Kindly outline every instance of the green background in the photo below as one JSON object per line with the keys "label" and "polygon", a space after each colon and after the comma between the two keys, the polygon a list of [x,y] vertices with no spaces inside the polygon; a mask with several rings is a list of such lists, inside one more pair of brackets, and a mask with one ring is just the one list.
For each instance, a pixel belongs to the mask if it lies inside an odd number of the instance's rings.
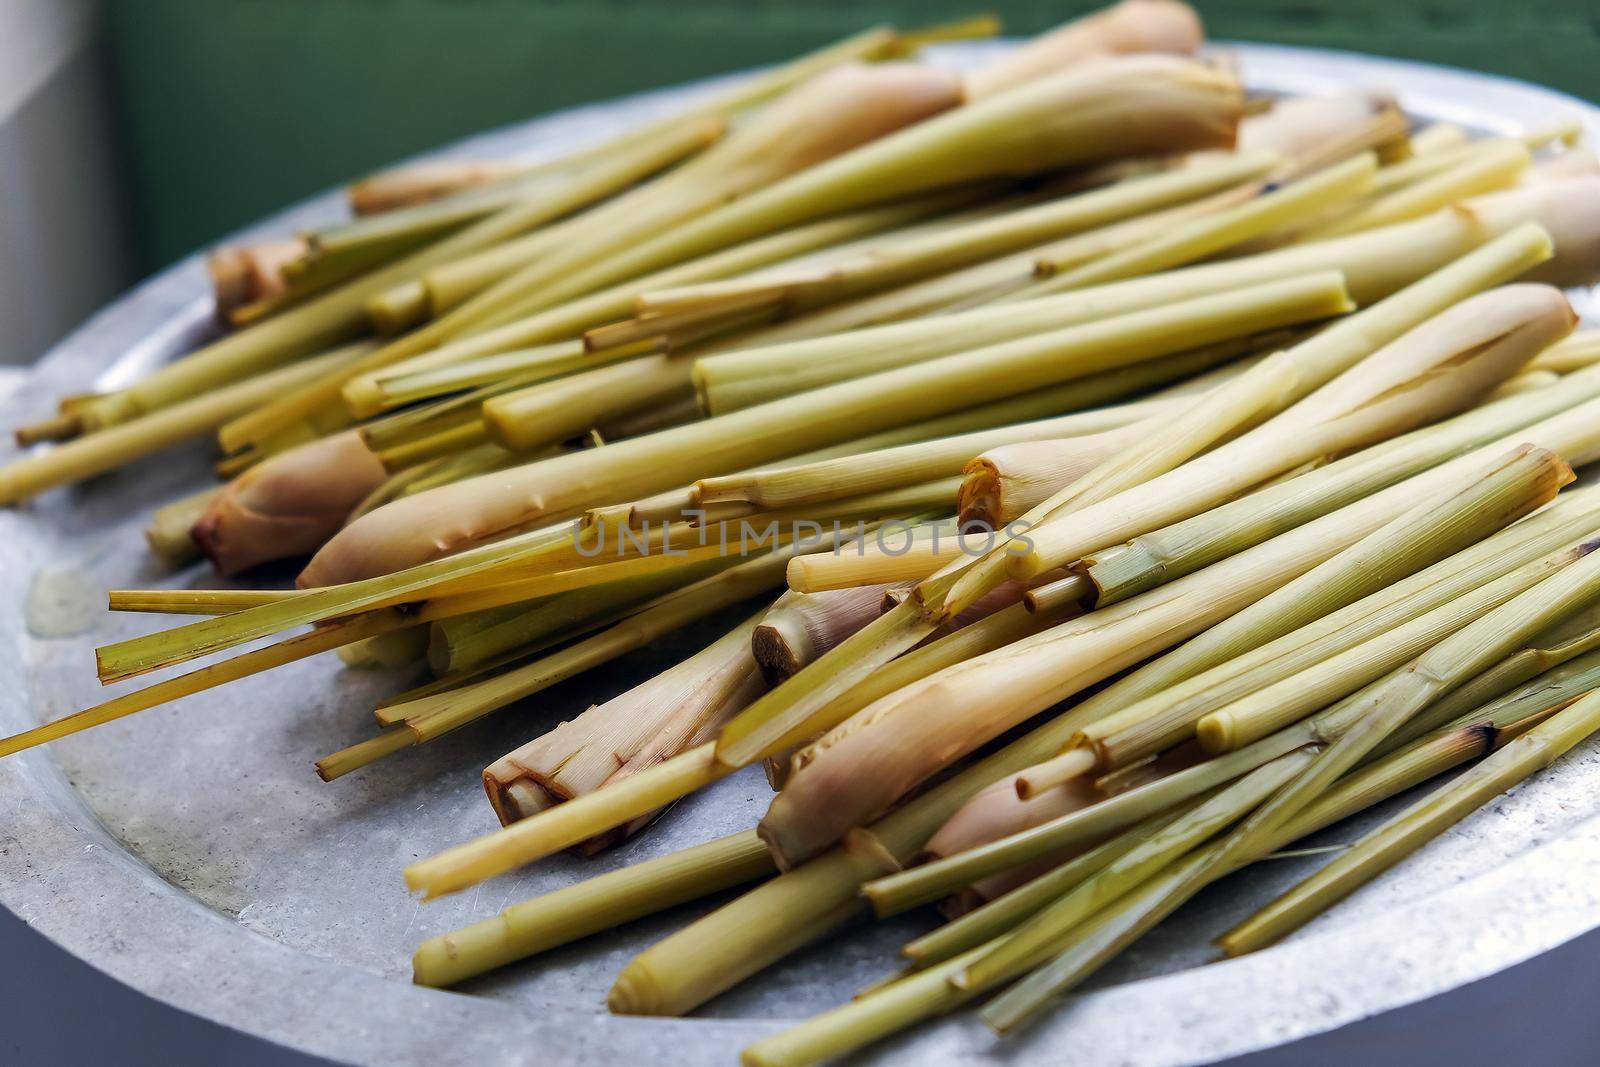
{"label": "green background", "polygon": [[[139,263],[153,269],[276,207],[399,157],[469,134],[564,106],[778,60],[880,21],[914,26],[991,9],[1003,17],[1010,34],[1033,33],[1100,4],[1019,0],[862,0],[843,2],[579,0],[106,0],[104,29]],[[1340,48],[1440,62],[1527,78],[1594,99],[1600,98],[1600,7],[1592,0],[1200,0],[1212,36]]]}

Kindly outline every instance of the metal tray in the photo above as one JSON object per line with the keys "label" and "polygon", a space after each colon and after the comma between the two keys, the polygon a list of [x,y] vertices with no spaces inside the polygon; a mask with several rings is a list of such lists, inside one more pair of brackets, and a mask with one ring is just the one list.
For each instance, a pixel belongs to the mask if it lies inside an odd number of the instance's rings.
{"label": "metal tray", "polygon": [[[557,885],[753,824],[769,795],[758,773],[743,773],[680,805],[646,835],[591,862],[562,857],[431,905],[408,898],[399,876],[404,864],[493,826],[477,777],[482,764],[590,703],[623,689],[706,639],[705,629],[551,691],[495,719],[327,786],[315,779],[309,761],[371,732],[370,706],[395,680],[346,670],[328,656],[153,711],[0,763],[0,901],[61,946],[123,982],[174,1006],[285,1045],[345,1062],[400,1064],[571,1062],[733,1063],[741,1045],[841,1000],[891,967],[896,946],[932,920],[922,915],[859,929],[762,973],[686,1020],[609,1017],[602,1004],[612,977],[632,954],[709,906],[687,906],[442,993],[409,985],[409,956],[416,943]],[[1208,1061],[1289,1041],[1481,979],[1600,925],[1600,750],[1591,744],[1479,813],[1283,945],[1243,960],[1212,965],[1207,939],[1305,870],[1293,860],[1263,864],[1198,899],[1119,960],[1088,990],[1020,1039],[1002,1042],[962,1015],[922,1028],[869,1054],[889,1062],[1068,1062],[1075,1047],[1108,1064],[1161,1065]],[[155,627],[155,620],[103,612],[105,587],[214,584],[205,569],[165,574],[145,554],[141,531],[153,508],[205,483],[207,451],[197,444],[0,515],[0,587],[11,606],[0,618],[0,728],[8,733],[104,699],[92,671],[92,647]],[[1244,45],[1236,47],[1251,87],[1298,94],[1358,84],[1391,86],[1416,116],[1509,133],[1577,113],[1600,136],[1600,110],[1543,88],[1454,70],[1335,53]],[[205,337],[209,310],[202,267],[195,257],[151,279],[89,321],[45,358],[0,416],[11,426],[89,381],[109,388]],[[559,150],[641,120],[712,88],[710,82],[562,113],[457,145],[454,151]],[[281,232],[337,213],[331,193],[267,221],[250,232]],[[964,64],[1005,43],[943,48],[940,59]],[[1346,823],[1327,837],[1346,841],[1357,829]]]}

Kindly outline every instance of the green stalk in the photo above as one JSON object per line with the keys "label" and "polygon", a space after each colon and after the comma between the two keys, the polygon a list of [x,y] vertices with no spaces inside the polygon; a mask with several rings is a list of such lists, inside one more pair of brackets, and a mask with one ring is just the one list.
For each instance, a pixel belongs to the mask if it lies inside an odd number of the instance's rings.
{"label": "green stalk", "polygon": [[0,504],[13,505],[51,488],[77,482],[114,469],[209,430],[279,394],[353,364],[369,346],[356,344],[212,388],[186,399],[178,399],[146,414],[129,418],[96,433],[63,443],[48,451],[18,459],[0,469]]}
{"label": "green stalk", "polygon": [[[1158,526],[1146,517],[1149,508],[1175,519],[1188,516],[1172,513],[1184,496],[1204,492],[1207,502],[1220,502],[1226,486],[1238,491],[1326,451],[1310,447],[1312,428],[1324,423],[1332,427],[1356,410],[1350,401],[1394,373],[1382,361],[1362,362],[1379,344],[1394,343],[1397,353],[1415,345],[1420,357],[1429,345],[1444,341],[1455,327],[1488,329],[1488,320],[1471,320],[1467,307],[1490,307],[1489,300],[1505,302],[1509,313],[1516,301],[1490,293],[1454,308],[1465,298],[1550,257],[1549,235],[1534,225],[1507,234],[1387,299],[1338,322],[1288,352],[1300,379],[1283,410],[1269,421],[1190,464],[1107,501],[1030,531],[1028,550],[1011,556],[1006,567],[1013,577],[1030,578]],[[1557,325],[1535,315],[1522,321],[1531,329],[1520,337],[1509,321],[1498,340],[1515,348],[1531,344],[1535,351],[1570,331],[1571,319]],[[1402,336],[1438,314],[1441,319],[1409,338]],[[1485,337],[1483,342],[1491,348],[1496,338]],[[1369,392],[1357,404],[1376,398]]]}
{"label": "green stalk", "polygon": [[505,908],[499,915],[423,942],[413,956],[413,979],[415,984],[443,988],[550,949],[694,899],[757,879],[773,870],[770,858],[752,831],[745,831],[616,870]]}
{"label": "green stalk", "polygon": [[[1507,398],[1373,446],[1294,478],[1274,484],[1191,518],[1136,537],[1125,544],[1086,557],[1085,573],[1096,586],[1098,605],[1108,605],[1209,564],[1352,501],[1474,450],[1487,459],[1490,449],[1504,451],[1525,440],[1545,442],[1533,426],[1600,396],[1600,373],[1580,373],[1567,378],[1562,388]],[[1565,455],[1564,447],[1550,447]]]}
{"label": "green stalk", "polygon": [[[1551,453],[1534,454],[1524,451],[1508,462],[1497,462],[1440,497],[1427,498],[1335,556],[1132,676],[1139,681],[1119,688],[1154,691],[1153,699],[1164,701],[1172,685],[1247,654],[1371,595],[1377,596],[1396,583],[1470,548],[1548,502],[1571,474]],[[1131,752],[1118,751],[1115,767],[1183,739],[1176,729]],[[1113,717],[1142,723],[1138,710],[1127,708]],[[1115,736],[1098,722],[1099,737]]]}
{"label": "green stalk", "polygon": [[1559,633],[1575,622],[1582,631],[1574,640],[1547,643],[1542,635],[1537,644],[1544,647],[1523,649],[1428,707],[1394,734],[1387,745],[1407,744],[1421,734],[1471,719],[1520,717],[1568,702],[1595,684],[1600,657],[1593,651],[1596,632],[1593,626],[1594,609],[1586,610],[1555,629]]}
{"label": "green stalk", "polygon": [[1600,729],[1600,691],[1586,695],[1425,798],[1363,836],[1337,858],[1223,935],[1217,942],[1230,957],[1256,951],[1284,937],[1400,861],[1476,809],[1551,763]]}
{"label": "green stalk", "polygon": [[382,385],[387,381],[428,372],[447,373],[448,368],[555,342],[576,340],[588,329],[630,315],[641,286],[729,276],[904,225],[947,209],[955,198],[967,195],[960,191],[944,192],[844,215],[793,228],[618,285],[494,329],[475,334],[350,379],[343,387],[344,402],[358,417],[370,417],[386,407]]}
{"label": "green stalk", "polygon": [[[1269,233],[1357,196],[1370,186],[1377,167],[1376,156],[1367,152],[1258,196],[1238,206],[1177,225],[1168,232],[1060,274],[1053,282],[1054,290],[1075,289],[1169,269],[1200,260]],[[1041,260],[1041,271],[1053,270],[1053,264]]]}
{"label": "green stalk", "polygon": [[[1135,823],[1222,784],[1293,749],[1336,739],[1351,719],[1347,709],[1354,696],[1332,710],[1284,728],[1256,742],[1144,785],[1115,795],[1099,803],[988,844],[903,873],[901,891],[916,889],[920,895],[942,894]],[[1053,721],[1054,731],[1062,736],[1083,725],[1092,709],[1088,703]],[[1566,568],[1551,568],[1542,561],[1533,568],[1520,596],[1549,583],[1549,576]],[[1576,564],[1577,549],[1563,554],[1566,567]],[[1497,589],[1502,606],[1515,600],[1517,593],[1507,598],[1503,589]]]}
{"label": "green stalk", "polygon": [[[1079,771],[1122,768],[1181,739],[1203,715],[1277,680],[1293,676],[1365,642],[1379,638],[1464,596],[1488,610],[1499,587],[1514,591],[1521,582],[1531,582],[1577,539],[1595,526],[1593,508],[1600,505],[1600,494],[1587,490],[1560,498],[1551,508],[1430,567],[1284,635],[1207,668],[1196,669],[1178,651],[1140,669],[1084,703],[1083,713],[1094,718],[1075,740],[1089,760]],[[1464,604],[1440,614],[1439,626],[1450,627]],[[1490,590],[1489,584],[1512,572],[1520,576]]]}
{"label": "green stalk", "polygon": [[1229,156],[1164,173],[1140,176],[1100,189],[1072,194],[943,229],[933,234],[908,237],[870,246],[854,256],[824,259],[819,263],[781,267],[726,281],[641,291],[640,308],[647,314],[662,314],[681,307],[692,307],[713,315],[726,302],[756,300],[781,307],[789,315],[970,265],[974,263],[1197,198],[1260,177],[1280,161],[1272,152]]}
{"label": "green stalk", "polygon": [[1154,834],[1126,854],[1026,920],[1003,942],[951,979],[960,988],[987,989],[1015,973],[1027,962],[1047,952],[1071,930],[1084,924],[1172,864],[1176,860],[1248,814],[1308,765],[1316,753],[1310,749],[1291,752],[1249,773]]}
{"label": "green stalk", "polygon": [[1017,305],[977,309],[785,343],[702,356],[693,362],[693,379],[705,409],[712,414],[725,414],[808,390],[929,361],[950,354],[1023,339],[1042,333],[1238,289],[1232,282],[1197,272],[1182,271],[1160,277],[1136,279]]}
{"label": "green stalk", "polygon": [[526,313],[536,307],[824,215],[958,183],[1034,174],[1127,156],[1225,146],[1231,142],[1240,104],[1238,85],[1226,76],[1189,61],[1161,56],[1141,56],[1108,61],[1089,70],[1048,75],[1007,93],[959,107],[817,165],[579,271],[516,302],[511,286],[487,321]]}
{"label": "green stalk", "polygon": [[1171,354],[1195,346],[1325,316],[1347,306],[1337,277],[1323,275],[1285,281],[1203,300],[1191,300],[885,372],[728,415],[517,468],[488,479],[475,479],[402,499],[349,525],[320,551],[300,579],[306,584],[327,584],[394,571],[532,523],[574,516],[595,506],[637,498],[681,485],[685,463],[702,476],[739,470],[835,442],[1009,396],[1085,374]]}

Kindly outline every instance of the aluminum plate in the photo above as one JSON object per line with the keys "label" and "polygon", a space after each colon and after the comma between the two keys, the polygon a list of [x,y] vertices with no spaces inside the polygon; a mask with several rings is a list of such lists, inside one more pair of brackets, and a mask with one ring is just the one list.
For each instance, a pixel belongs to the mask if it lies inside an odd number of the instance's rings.
{"label": "aluminum plate", "polygon": [[[891,967],[896,946],[931,921],[925,915],[860,929],[755,977],[685,1021],[610,1017],[602,1005],[610,980],[633,953],[705,909],[685,907],[442,993],[409,985],[409,957],[415,943],[582,876],[752,825],[769,795],[754,769],[678,806],[649,833],[593,862],[560,858],[428,906],[406,896],[401,867],[494,825],[477,778],[483,763],[589,704],[621,690],[707,638],[704,627],[611,669],[585,676],[476,727],[326,786],[311,773],[310,760],[371,733],[370,706],[395,680],[344,670],[328,656],[153,711],[0,763],[0,901],[64,948],[118,979],[173,1006],[297,1049],[342,1061],[378,1064],[624,1062],[733,1064],[740,1046],[843,999]],[[1491,975],[1600,925],[1600,749],[1591,744],[1480,812],[1284,944],[1243,960],[1215,964],[1206,940],[1305,870],[1292,860],[1264,864],[1196,900],[1098,977],[1094,985],[1019,1039],[1001,1043],[968,1015],[926,1026],[871,1053],[886,1062],[1069,1062],[1073,1049],[1092,1049],[1097,1063],[1153,1067],[1217,1059],[1294,1040]],[[0,515],[0,588],[11,607],[0,619],[0,730],[10,733],[105,698],[93,677],[92,647],[154,628],[156,620],[102,611],[106,587],[213,585],[204,568],[165,574],[146,555],[141,531],[155,507],[206,484],[207,451],[197,444]],[[1306,94],[1351,85],[1388,85],[1416,117],[1511,133],[1575,114],[1600,136],[1600,110],[1540,87],[1465,72],[1330,52],[1238,45],[1245,80],[1255,89]],[[194,257],[144,283],[86,323],[44,359],[0,416],[7,427],[47,411],[58,394],[115,386],[205,337],[209,310],[202,264]],[[625,127],[712,89],[710,82],[565,112],[456,145],[451,152],[560,151]],[[251,228],[263,236],[338,216],[333,192]],[[1006,43],[941,48],[939,60],[967,64]],[[1360,828],[1345,823],[1328,837],[1345,841]]]}

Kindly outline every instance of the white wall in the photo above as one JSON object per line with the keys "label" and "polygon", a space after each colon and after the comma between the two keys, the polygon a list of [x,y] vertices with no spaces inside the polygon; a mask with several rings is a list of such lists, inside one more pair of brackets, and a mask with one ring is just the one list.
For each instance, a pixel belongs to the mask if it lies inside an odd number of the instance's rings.
{"label": "white wall", "polygon": [[102,73],[94,42],[94,6],[91,0],[0,0],[0,362],[30,362],[128,282],[126,233],[118,195],[112,134]]}

